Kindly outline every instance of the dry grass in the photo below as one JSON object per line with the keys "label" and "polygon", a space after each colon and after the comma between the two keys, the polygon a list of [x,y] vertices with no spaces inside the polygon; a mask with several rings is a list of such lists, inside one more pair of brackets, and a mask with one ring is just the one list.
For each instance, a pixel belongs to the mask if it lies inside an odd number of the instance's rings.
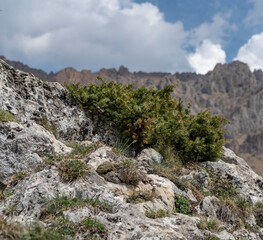
{"label": "dry grass", "polygon": [[119,177],[121,181],[127,184],[134,185],[132,186],[137,186],[139,182],[143,180],[144,178],[144,176],[139,169],[137,161],[136,161],[132,159],[125,159],[119,164],[117,168],[119,173]]}
{"label": "dry grass", "polygon": [[159,164],[152,167],[152,173],[156,174],[162,177],[164,177],[168,179],[174,183],[177,187],[184,191],[185,190],[187,189],[187,185],[186,181],[185,181],[181,179],[177,176],[178,170],[178,168],[176,167],[172,167],[168,165],[164,164]]}
{"label": "dry grass", "polygon": [[22,227],[15,223],[11,222],[9,222],[9,223],[0,216],[0,239],[3,240],[16,240],[20,239],[19,237],[23,232],[23,231]]}
{"label": "dry grass", "polygon": [[207,230],[213,232],[218,232],[220,229],[220,221],[216,220],[218,219],[212,218],[202,218],[199,224],[197,225],[199,229],[203,230]]}
{"label": "dry grass", "polygon": [[131,194],[127,200],[127,202],[134,203],[135,203],[135,204],[153,200],[155,196],[153,192],[151,191],[145,191],[139,190],[135,191],[135,189]]}
{"label": "dry grass", "polygon": [[159,210],[148,209],[150,210],[146,210],[145,215],[149,218],[155,219],[158,218],[162,218],[170,216],[170,214],[168,210],[158,209]]}
{"label": "dry grass", "polygon": [[78,159],[63,159],[58,165],[61,178],[66,181],[73,181],[81,177],[83,177],[87,174],[89,169],[87,165],[85,163]]}

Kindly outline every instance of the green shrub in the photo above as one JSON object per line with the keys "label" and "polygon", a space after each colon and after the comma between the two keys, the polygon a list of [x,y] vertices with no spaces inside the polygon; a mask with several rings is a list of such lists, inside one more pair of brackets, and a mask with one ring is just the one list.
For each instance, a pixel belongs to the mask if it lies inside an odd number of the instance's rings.
{"label": "green shrub", "polygon": [[0,122],[17,122],[17,121],[13,115],[7,111],[3,110],[0,110]]}
{"label": "green shrub", "polygon": [[178,195],[178,193],[175,197],[175,212],[185,214],[190,214],[192,212],[191,209],[189,200],[183,195]]}
{"label": "green shrub", "polygon": [[83,87],[79,84],[72,84],[67,86],[69,98],[73,101],[77,102],[81,107],[94,115],[98,116],[103,120],[113,122],[118,130],[122,135],[123,139],[130,139],[129,143],[135,141],[140,147],[151,146],[157,146],[161,144],[165,146],[170,146],[177,151],[180,156],[185,162],[192,161],[204,161],[208,160],[213,161],[219,158],[222,153],[222,147],[225,141],[224,136],[225,131],[223,127],[228,122],[225,118],[218,116],[214,116],[207,110],[200,112],[196,116],[191,114],[190,108],[190,104],[185,108],[180,98],[178,101],[172,98],[173,86],[167,86],[160,90],[156,90],[152,88],[141,87],[135,90],[133,85],[125,86],[119,83],[111,82],[107,82],[99,78],[102,81],[101,85],[92,84]]}

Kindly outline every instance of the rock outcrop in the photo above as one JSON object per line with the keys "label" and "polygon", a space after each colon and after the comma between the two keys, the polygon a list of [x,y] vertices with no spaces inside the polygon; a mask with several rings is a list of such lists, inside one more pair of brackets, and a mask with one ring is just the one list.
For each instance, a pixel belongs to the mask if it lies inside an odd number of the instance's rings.
{"label": "rock outcrop", "polygon": [[[80,82],[81,84],[98,83],[96,76],[102,76],[105,80],[120,82],[124,84],[134,84],[136,88],[143,85],[150,86],[160,89],[167,85],[177,85],[174,95],[176,98],[180,97],[187,102],[192,101],[193,108],[195,112],[208,108],[215,114],[221,114],[227,117],[230,121],[227,137],[228,141],[227,146],[232,149],[247,160],[249,164],[255,171],[263,176],[263,125],[262,116],[263,72],[259,70],[251,72],[246,64],[236,61],[229,64],[219,64],[211,71],[205,75],[190,73],[177,73],[173,75],[169,73],[161,73],[129,72],[127,68],[121,66],[118,70],[114,69],[102,69],[98,72],[93,72],[86,70],[78,71],[73,68],[67,68],[62,70],[55,74],[53,73],[48,74],[40,70],[31,68],[19,62],[11,61],[7,62],[14,67],[27,72],[30,72],[44,80],[66,84]],[[7,61],[4,57],[0,57],[1,58]]]}
{"label": "rock outcrop", "polygon": [[[16,120],[0,121],[0,203],[0,239],[19,239],[35,235],[43,233],[61,237],[57,239],[124,239],[157,239],[161,240],[176,239],[188,240],[217,239],[248,239],[259,240],[263,238],[263,178],[256,174],[241,157],[237,157],[230,149],[224,148],[223,158],[216,162],[205,162],[189,167],[182,167],[176,178],[153,171],[154,166],[164,167],[162,155],[152,149],[145,149],[133,158],[127,158],[107,143],[113,139],[107,129],[99,127],[85,112],[69,102],[66,96],[66,90],[58,83],[42,81],[30,74],[15,70],[0,59],[0,110],[11,113]],[[78,148],[68,142],[73,141],[78,144]],[[71,175],[70,181],[65,178],[65,174]]]}

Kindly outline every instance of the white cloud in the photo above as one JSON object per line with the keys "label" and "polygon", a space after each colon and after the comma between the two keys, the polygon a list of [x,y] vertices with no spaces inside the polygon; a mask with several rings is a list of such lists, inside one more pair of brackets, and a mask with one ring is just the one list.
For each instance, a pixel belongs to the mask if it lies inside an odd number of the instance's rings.
{"label": "white cloud", "polygon": [[202,74],[206,74],[208,71],[213,69],[217,63],[225,63],[226,59],[226,55],[224,51],[219,44],[214,44],[212,41],[208,40],[204,40],[200,46],[196,48],[196,49],[195,53],[189,55],[188,59],[190,64],[194,70],[198,73]]}
{"label": "white cloud", "polygon": [[234,60],[239,60],[243,62],[247,63],[252,71],[256,69],[263,69],[263,44],[262,46],[263,38],[263,31],[262,33],[254,35],[248,40],[248,42],[239,49],[237,56]]}
{"label": "white cloud", "polygon": [[248,14],[244,22],[249,25],[261,25],[263,20],[263,10],[262,12],[263,6],[263,0],[249,0],[247,1],[253,4],[253,6],[248,12]]}
{"label": "white cloud", "polygon": [[228,19],[230,15],[228,14],[222,15],[216,14],[213,18],[211,22],[205,22],[203,23],[199,26],[194,29],[193,30],[191,34],[192,36],[191,35],[192,41],[191,39],[192,44],[196,46],[200,45],[201,42],[206,39],[210,39],[213,42],[218,44],[222,44],[223,42],[223,38],[229,31],[233,31],[237,30],[237,26],[233,24],[229,24]]}
{"label": "white cloud", "polygon": [[156,6],[149,3],[137,4],[127,0],[80,0],[76,1],[72,0],[57,1],[49,0],[29,0],[25,1],[17,0],[8,1],[0,0],[0,5],[3,9],[0,24],[1,33],[0,38],[0,53],[6,55],[6,57],[16,59],[20,57],[32,66],[52,66],[55,71],[67,66],[73,66],[78,69],[85,68],[96,70],[102,67],[117,67],[124,64],[131,70],[158,71],[187,71],[191,70],[186,58],[186,52],[182,46],[184,43],[188,33],[184,31],[183,25],[179,22],[173,23],[165,22],[163,15]]}
{"label": "white cloud", "polygon": [[20,60],[34,67],[56,71],[67,66],[72,66],[78,69],[86,69],[97,70],[103,67],[109,68],[113,67],[117,68],[121,65],[125,65],[132,71],[164,71],[173,72],[192,71],[187,56],[189,47],[196,47],[205,39],[212,35],[212,41],[216,43],[220,42],[225,30],[231,27],[223,17],[216,15],[211,23],[203,23],[198,28],[186,31],[181,22],[170,23],[165,21],[164,17],[158,8],[150,3],[137,4],[129,0],[55,0],[0,0],[0,5],[2,10],[0,17],[0,55],[5,55],[8,59]]}

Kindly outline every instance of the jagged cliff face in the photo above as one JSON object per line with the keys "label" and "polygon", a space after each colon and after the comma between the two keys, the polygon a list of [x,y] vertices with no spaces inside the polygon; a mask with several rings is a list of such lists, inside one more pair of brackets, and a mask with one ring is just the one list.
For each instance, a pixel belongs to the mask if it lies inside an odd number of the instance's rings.
{"label": "jagged cliff face", "polygon": [[64,84],[79,82],[83,84],[93,83],[97,83],[96,76],[100,76],[109,81],[116,81],[125,84],[133,84],[137,87],[144,85],[148,86],[153,86],[160,89],[167,85],[171,84],[177,86],[174,93],[175,98],[180,97],[186,101],[192,101],[193,111],[197,112],[205,108],[210,108],[213,113],[225,115],[230,121],[227,137],[228,141],[226,146],[231,148],[240,155],[246,158],[248,162],[259,174],[263,175],[263,77],[263,72],[259,70],[252,73],[247,65],[237,61],[226,65],[219,64],[211,71],[205,75],[201,75],[193,73],[177,73],[173,75],[168,73],[146,73],[142,72],[130,73],[126,67],[120,67],[118,71],[114,69],[103,69],[96,73],[90,71],[84,70],[80,72],[72,68],[67,68],[55,74],[47,74],[40,70],[32,69],[20,63],[9,61],[10,64],[24,71],[30,72],[43,79],[49,81],[55,81]]}
{"label": "jagged cliff face", "polygon": [[[204,162],[199,165],[178,169],[169,176],[163,170],[159,174],[154,171],[154,166],[165,167],[162,155],[153,149],[144,149],[132,158],[127,158],[107,143],[114,145],[114,139],[108,126],[95,123],[89,115],[70,102],[66,96],[66,91],[59,83],[42,81],[34,76],[14,69],[0,59],[0,228],[0,239],[48,239],[44,233],[62,240],[67,239],[95,239],[124,240],[137,239],[148,240],[152,239],[167,240],[176,239],[180,240],[243,239],[259,240],[263,238],[263,211],[262,207],[263,197],[263,179],[252,170],[243,159],[239,158],[230,149],[224,148],[223,158],[216,162]],[[72,146],[66,145],[66,141],[77,141],[82,148],[78,148],[73,151]],[[3,118],[3,113],[13,114],[14,118]],[[191,90],[184,88],[186,81],[179,90],[185,92]],[[39,227],[37,232],[34,227],[37,222]],[[220,91],[216,87],[210,91]],[[83,147],[89,151],[80,151]],[[125,74],[132,75],[123,69]],[[140,72],[140,76],[146,75]],[[77,172],[77,166],[81,166]]]}

